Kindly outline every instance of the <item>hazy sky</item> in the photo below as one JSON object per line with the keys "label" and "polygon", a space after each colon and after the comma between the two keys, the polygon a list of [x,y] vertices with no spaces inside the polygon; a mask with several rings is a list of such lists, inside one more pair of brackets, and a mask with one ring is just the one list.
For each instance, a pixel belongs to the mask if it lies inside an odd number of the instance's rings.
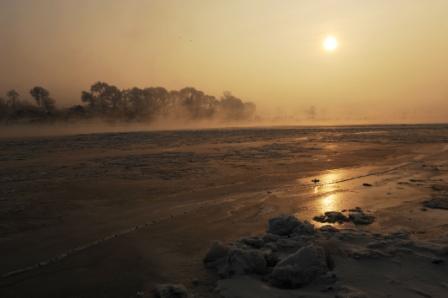
{"label": "hazy sky", "polygon": [[[448,0],[335,0],[331,1],[303,0],[229,0],[221,1],[173,0],[0,0],[0,93],[14,87],[23,93],[34,85],[43,85],[49,89],[60,105],[78,102],[81,91],[100,79],[123,88],[134,86],[163,86],[171,90],[191,85],[216,96],[228,89],[241,98],[255,102],[261,114],[298,115],[311,106],[315,106],[319,116],[334,119],[370,119],[377,121],[403,119],[407,121],[448,121]],[[322,48],[322,41],[329,33],[338,39],[340,46],[334,53],[327,53]]]}

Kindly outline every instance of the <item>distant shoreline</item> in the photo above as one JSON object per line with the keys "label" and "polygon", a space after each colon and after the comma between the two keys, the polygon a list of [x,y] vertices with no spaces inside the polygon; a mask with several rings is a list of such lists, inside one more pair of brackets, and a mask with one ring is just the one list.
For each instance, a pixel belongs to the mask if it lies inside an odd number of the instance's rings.
{"label": "distant shoreline", "polygon": [[[26,124],[0,125],[0,140],[5,139],[53,137],[100,134],[150,133],[169,132],[207,131],[246,130],[302,130],[306,131],[315,130],[321,131],[338,129],[346,131],[351,130],[368,129],[373,131],[377,131],[383,129],[409,129],[416,128],[420,129],[425,128],[431,129],[438,128],[448,128],[448,123],[420,123],[386,124],[344,124],[332,125],[328,124],[314,125],[306,125],[302,124],[292,125],[273,124],[269,125],[265,124],[255,124],[250,122],[242,123],[214,123],[195,121],[187,122],[183,125],[170,125],[161,124],[157,125],[140,123],[112,123],[97,121],[83,121],[72,123],[42,124]],[[366,134],[371,132],[356,132]]]}

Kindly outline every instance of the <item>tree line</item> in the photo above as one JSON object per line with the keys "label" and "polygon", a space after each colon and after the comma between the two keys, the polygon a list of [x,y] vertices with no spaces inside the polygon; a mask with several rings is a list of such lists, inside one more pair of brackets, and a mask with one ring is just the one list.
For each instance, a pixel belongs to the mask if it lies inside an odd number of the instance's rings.
{"label": "tree line", "polygon": [[226,91],[219,99],[192,87],[169,91],[162,87],[155,87],[122,89],[104,82],[97,82],[90,87],[90,89],[81,93],[81,104],[65,108],[57,108],[54,100],[47,89],[37,86],[31,89],[29,93],[33,99],[32,102],[22,99],[21,95],[15,90],[8,91],[4,97],[0,97],[0,120],[4,123],[27,121],[36,122],[43,121],[75,120],[99,118],[114,121],[149,121],[172,117],[188,120],[204,120],[213,119],[225,121],[242,120],[251,120],[254,116],[256,107],[253,103],[244,101]]}

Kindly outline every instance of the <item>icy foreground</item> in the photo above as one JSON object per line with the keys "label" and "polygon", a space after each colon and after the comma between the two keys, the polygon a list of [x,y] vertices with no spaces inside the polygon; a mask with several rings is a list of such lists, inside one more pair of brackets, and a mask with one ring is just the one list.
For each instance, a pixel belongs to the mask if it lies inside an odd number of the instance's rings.
{"label": "icy foreground", "polygon": [[[135,297],[151,297],[156,287],[162,295],[186,295],[184,289],[196,298],[220,298],[220,294],[247,297],[262,296],[335,296],[357,289],[369,297],[446,297],[446,256],[427,250],[427,246],[444,246],[448,237],[447,223],[448,177],[448,125],[437,126],[412,126],[316,128],[272,128],[118,133],[7,139],[0,140],[0,265],[0,297]],[[221,240],[226,250],[232,248],[232,264],[215,269],[205,269],[203,259],[214,240]],[[307,274],[289,276],[290,262],[302,262],[304,254],[316,256]],[[247,253],[254,260],[252,273],[237,273],[233,261],[245,258]],[[264,237],[267,221],[282,214],[292,214],[315,225],[298,225],[296,219],[273,221]],[[395,255],[365,257],[365,251],[384,252],[400,248]],[[408,239],[390,238],[375,234],[392,234],[397,232]],[[385,242],[384,248],[367,247],[368,242]],[[294,233],[303,239],[303,245],[294,240]],[[408,241],[420,247],[407,246],[399,241]],[[330,226],[319,228],[330,223],[341,230],[337,232]],[[218,277],[220,293],[215,291]],[[307,250],[298,254],[299,249],[309,246]]]}
{"label": "icy foreground", "polygon": [[217,290],[223,297],[444,297],[448,292],[448,271],[446,265],[448,254],[448,239],[439,239],[432,241],[414,241],[409,233],[401,232],[390,234],[373,233],[356,229],[338,229],[328,225],[317,229],[307,221],[300,221],[295,217],[286,215],[269,220],[266,234],[255,237],[244,238],[227,245],[217,242],[213,244],[204,259],[205,266],[218,274],[219,278]]}

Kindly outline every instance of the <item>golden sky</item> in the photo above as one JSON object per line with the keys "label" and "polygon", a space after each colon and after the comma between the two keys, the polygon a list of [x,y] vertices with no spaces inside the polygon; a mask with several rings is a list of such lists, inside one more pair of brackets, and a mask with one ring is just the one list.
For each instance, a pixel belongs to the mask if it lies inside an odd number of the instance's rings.
{"label": "golden sky", "polygon": [[[171,89],[193,86],[218,97],[226,89],[240,97],[257,103],[259,114],[296,117],[314,105],[319,116],[329,119],[414,122],[448,121],[448,1],[444,0],[308,0],[126,0],[0,0],[0,93],[14,87],[23,93],[35,85],[43,85],[49,89],[60,105],[79,102],[80,91],[87,88],[95,81],[102,80],[124,88],[135,86],[162,86]],[[332,54],[323,50],[322,42],[329,34],[337,38],[339,46]]]}

